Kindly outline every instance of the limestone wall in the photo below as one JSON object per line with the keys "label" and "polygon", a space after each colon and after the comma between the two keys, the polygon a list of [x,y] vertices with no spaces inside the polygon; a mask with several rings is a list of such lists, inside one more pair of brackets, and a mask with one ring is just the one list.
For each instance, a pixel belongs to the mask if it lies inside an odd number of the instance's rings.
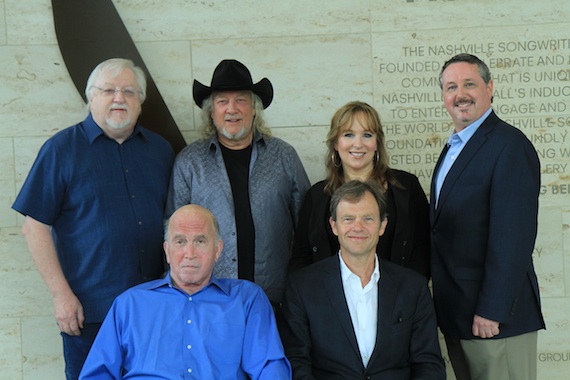
{"label": "limestone wall", "polygon": [[[117,0],[113,1],[187,142],[194,141],[199,118],[191,93],[193,78],[208,85],[214,66],[222,59],[235,58],[249,66],[255,81],[268,76],[275,88],[275,99],[265,114],[275,135],[289,141],[298,151],[313,183],[323,177],[324,138],[333,112],[349,100],[361,100],[372,103],[379,111],[384,122],[392,166],[416,173],[427,192],[435,160],[453,126],[442,104],[437,76],[444,61],[458,52],[475,53],[490,66],[496,86],[494,107],[498,114],[522,130],[534,142],[542,162],[542,190],[539,234],[534,256],[548,329],[539,333],[539,379],[565,379],[570,371],[570,263],[570,85],[570,2],[563,0],[401,0],[253,1]],[[0,295],[0,379],[63,379],[60,337],[52,315],[51,298],[29,256],[20,228],[22,218],[9,209],[42,143],[54,133],[85,118],[84,105],[69,76],[57,45],[50,0],[0,0]]]}

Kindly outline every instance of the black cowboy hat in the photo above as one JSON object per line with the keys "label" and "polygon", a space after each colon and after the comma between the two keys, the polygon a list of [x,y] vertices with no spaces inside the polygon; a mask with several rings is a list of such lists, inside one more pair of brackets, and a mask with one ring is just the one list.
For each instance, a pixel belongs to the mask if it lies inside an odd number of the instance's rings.
{"label": "black cowboy hat", "polygon": [[201,108],[204,99],[210,96],[213,91],[225,91],[250,90],[261,98],[264,110],[271,104],[273,97],[273,88],[271,82],[266,78],[261,79],[258,83],[253,84],[252,78],[250,72],[245,65],[236,60],[222,60],[215,69],[213,75],[211,82],[211,87],[206,86],[195,80],[193,84],[193,96],[196,104]]}

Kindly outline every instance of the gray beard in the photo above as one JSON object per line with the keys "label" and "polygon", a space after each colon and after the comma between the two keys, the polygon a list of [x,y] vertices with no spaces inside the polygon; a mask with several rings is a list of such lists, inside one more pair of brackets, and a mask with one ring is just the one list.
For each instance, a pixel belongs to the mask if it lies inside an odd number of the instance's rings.
{"label": "gray beard", "polygon": [[124,129],[130,125],[131,125],[132,122],[131,122],[130,118],[128,118],[121,122],[116,122],[110,119],[106,119],[106,122],[108,126],[112,129],[116,130],[120,130]]}
{"label": "gray beard", "polygon": [[224,128],[220,131],[223,136],[230,140],[239,140],[244,137],[244,136],[247,132],[245,128],[244,128],[235,134],[231,134]]}

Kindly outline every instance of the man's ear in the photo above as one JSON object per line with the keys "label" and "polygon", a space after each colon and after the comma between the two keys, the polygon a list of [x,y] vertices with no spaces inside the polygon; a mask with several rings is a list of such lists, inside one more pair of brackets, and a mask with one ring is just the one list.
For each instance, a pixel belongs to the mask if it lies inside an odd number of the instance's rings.
{"label": "man's ear", "polygon": [[224,244],[222,239],[219,239],[217,243],[217,251],[215,256],[215,260],[216,262],[219,258],[223,249]]}
{"label": "man's ear", "polygon": [[164,250],[167,263],[170,264],[168,250],[168,243],[169,242],[165,241],[163,243],[163,248]]}
{"label": "man's ear", "polygon": [[330,218],[329,216],[329,222],[331,226],[331,228],[333,232],[337,237],[338,235],[338,231],[336,227],[336,223],[331,216]]}
{"label": "man's ear", "polygon": [[384,233],[388,222],[388,218],[386,217],[382,220],[381,225],[379,231],[379,236],[382,236]]}

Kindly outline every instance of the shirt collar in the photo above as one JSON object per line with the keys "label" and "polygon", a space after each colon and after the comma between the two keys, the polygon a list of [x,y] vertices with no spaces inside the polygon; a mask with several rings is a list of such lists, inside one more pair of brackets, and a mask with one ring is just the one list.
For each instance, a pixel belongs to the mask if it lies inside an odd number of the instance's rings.
{"label": "shirt collar", "polygon": [[459,132],[453,132],[449,137],[447,143],[452,146],[453,144],[458,138],[460,142],[464,144],[471,138],[478,129],[485,119],[488,117],[492,110],[490,107],[481,117],[471,124]]}
{"label": "shirt collar", "polygon": [[[341,277],[343,284],[352,276],[358,276],[352,272],[345,263],[339,249],[338,255],[340,263]],[[374,271],[371,277],[371,282],[375,284],[379,281],[380,277],[379,262],[377,255],[374,255],[375,257]]]}
{"label": "shirt collar", "polygon": [[[212,274],[211,278],[209,283],[201,289],[197,294],[208,288],[212,286],[217,288],[225,294],[229,296],[231,291],[229,282],[221,282]],[[177,288],[173,285],[170,270],[165,277],[161,279],[155,281],[153,285],[150,289],[155,289],[166,286],[177,289],[183,291],[182,289]]]}
{"label": "shirt collar", "polygon": [[[210,137],[209,140],[210,151],[214,152],[215,151],[219,149],[220,144],[215,131]],[[261,144],[265,144],[265,138],[263,134],[257,131],[258,132],[254,132],[253,141],[252,145]]]}
{"label": "shirt collar", "polygon": [[[91,113],[89,114],[82,124],[86,133],[89,144],[91,144],[100,136],[105,136],[102,128],[95,122]],[[148,136],[147,135],[148,131],[143,128],[137,123],[136,124],[132,134],[124,141],[127,141],[137,135],[139,135],[148,140]]]}

